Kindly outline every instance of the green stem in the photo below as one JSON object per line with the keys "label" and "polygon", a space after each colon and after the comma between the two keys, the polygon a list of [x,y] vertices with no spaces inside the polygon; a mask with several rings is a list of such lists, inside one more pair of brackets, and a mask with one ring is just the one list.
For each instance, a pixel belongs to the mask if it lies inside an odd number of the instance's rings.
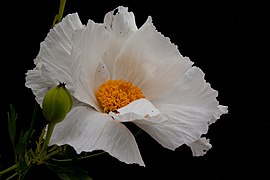
{"label": "green stem", "polygon": [[14,164],[14,165],[0,172],[0,175],[2,175],[13,170],[17,168],[17,164]]}
{"label": "green stem", "polygon": [[53,156],[57,154],[62,150],[58,149],[56,150],[45,156],[45,157],[42,162],[39,162],[38,165],[43,164],[41,163],[49,159]]}
{"label": "green stem", "polygon": [[54,27],[56,23],[60,22],[62,19],[65,6],[66,2],[66,0],[60,0],[60,5],[58,14],[55,16],[52,27]]}
{"label": "green stem", "polygon": [[[82,157],[75,159],[78,160],[87,159],[88,158],[101,155],[107,153],[105,151],[98,153],[89,155],[87,156]],[[52,160],[60,162],[67,162],[75,160],[73,159],[60,159],[62,160],[52,158]]]}
{"label": "green stem", "polygon": [[66,0],[61,0],[60,3],[59,13],[59,17],[58,20],[61,21],[63,16],[64,8],[65,8]]}
{"label": "green stem", "polygon": [[10,180],[11,179],[17,175],[19,174],[17,172],[15,173],[5,180]]}
{"label": "green stem", "polygon": [[107,153],[104,151],[99,153],[98,153],[86,156],[78,158],[77,160],[80,160],[92,157],[101,155]]}
{"label": "green stem", "polygon": [[46,150],[48,146],[51,136],[53,132],[54,126],[55,128],[55,123],[50,122],[48,125],[47,133],[45,139],[43,146],[40,153],[39,154],[39,155],[43,154]]}

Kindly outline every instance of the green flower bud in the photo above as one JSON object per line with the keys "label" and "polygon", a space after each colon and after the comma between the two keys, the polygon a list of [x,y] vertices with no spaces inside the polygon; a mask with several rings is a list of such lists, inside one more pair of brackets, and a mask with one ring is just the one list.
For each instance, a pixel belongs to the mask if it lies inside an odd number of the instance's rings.
{"label": "green flower bud", "polygon": [[69,91],[66,89],[65,84],[66,83],[59,83],[59,85],[52,88],[45,94],[42,104],[43,112],[44,117],[50,122],[55,123],[55,124],[60,122],[64,119],[67,114],[71,109],[73,104],[72,97]]}

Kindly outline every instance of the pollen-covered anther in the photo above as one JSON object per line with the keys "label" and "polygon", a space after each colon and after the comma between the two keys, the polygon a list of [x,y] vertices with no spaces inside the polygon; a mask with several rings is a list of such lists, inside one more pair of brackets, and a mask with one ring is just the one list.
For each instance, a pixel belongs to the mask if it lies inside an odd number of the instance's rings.
{"label": "pollen-covered anther", "polygon": [[117,112],[117,109],[121,108],[125,106],[134,101],[144,97],[140,89],[132,84],[133,83],[122,80],[110,80],[105,83],[99,86],[99,87],[95,94],[97,99],[97,100],[105,113],[113,112]]}

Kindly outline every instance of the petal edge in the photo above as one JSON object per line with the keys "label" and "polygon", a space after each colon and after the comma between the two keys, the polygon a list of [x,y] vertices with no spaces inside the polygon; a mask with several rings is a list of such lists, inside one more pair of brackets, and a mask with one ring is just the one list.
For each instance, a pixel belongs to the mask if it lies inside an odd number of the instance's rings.
{"label": "petal edge", "polygon": [[134,137],[130,131],[122,124],[114,120],[106,114],[98,112],[91,108],[83,106],[75,107],[62,122],[56,124],[52,137],[50,141],[50,145],[56,144],[59,145],[69,144],[75,149],[78,154],[84,151],[89,152],[96,150],[103,150],[107,152],[112,156],[123,162],[130,164],[131,163],[136,163],[142,166],[145,166],[141,156],[136,142]]}

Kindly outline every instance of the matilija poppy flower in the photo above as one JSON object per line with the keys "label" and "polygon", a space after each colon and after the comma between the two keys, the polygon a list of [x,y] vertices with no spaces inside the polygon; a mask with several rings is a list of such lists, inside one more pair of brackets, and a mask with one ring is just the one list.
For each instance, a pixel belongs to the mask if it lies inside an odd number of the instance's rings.
{"label": "matilija poppy flower", "polygon": [[40,51],[34,62],[36,66],[33,70],[29,70],[26,75],[26,86],[32,89],[38,103],[42,105],[42,100],[47,90],[61,82],[65,82],[75,101],[73,107],[64,120],[56,125],[49,144],[63,145],[69,143],[79,154],[83,151],[88,152],[95,150],[104,150],[124,163],[136,163],[143,166],[145,165],[140,154],[137,144],[133,135],[123,122],[132,122],[146,132],[164,147],[172,150],[184,144],[190,147],[194,156],[204,155],[211,147],[209,140],[202,136],[207,133],[209,125],[219,119],[222,114],[227,113],[227,106],[220,106],[216,98],[218,94],[204,79],[204,74],[198,67],[194,67],[192,62],[187,57],[183,57],[179,52],[176,45],[172,44],[170,40],[157,31],[150,16],[138,30],[135,21],[134,14],[124,7],[120,7],[106,14],[102,24],[89,20],[87,25],[82,25],[77,13],[68,15],[50,31],[41,45]]}

